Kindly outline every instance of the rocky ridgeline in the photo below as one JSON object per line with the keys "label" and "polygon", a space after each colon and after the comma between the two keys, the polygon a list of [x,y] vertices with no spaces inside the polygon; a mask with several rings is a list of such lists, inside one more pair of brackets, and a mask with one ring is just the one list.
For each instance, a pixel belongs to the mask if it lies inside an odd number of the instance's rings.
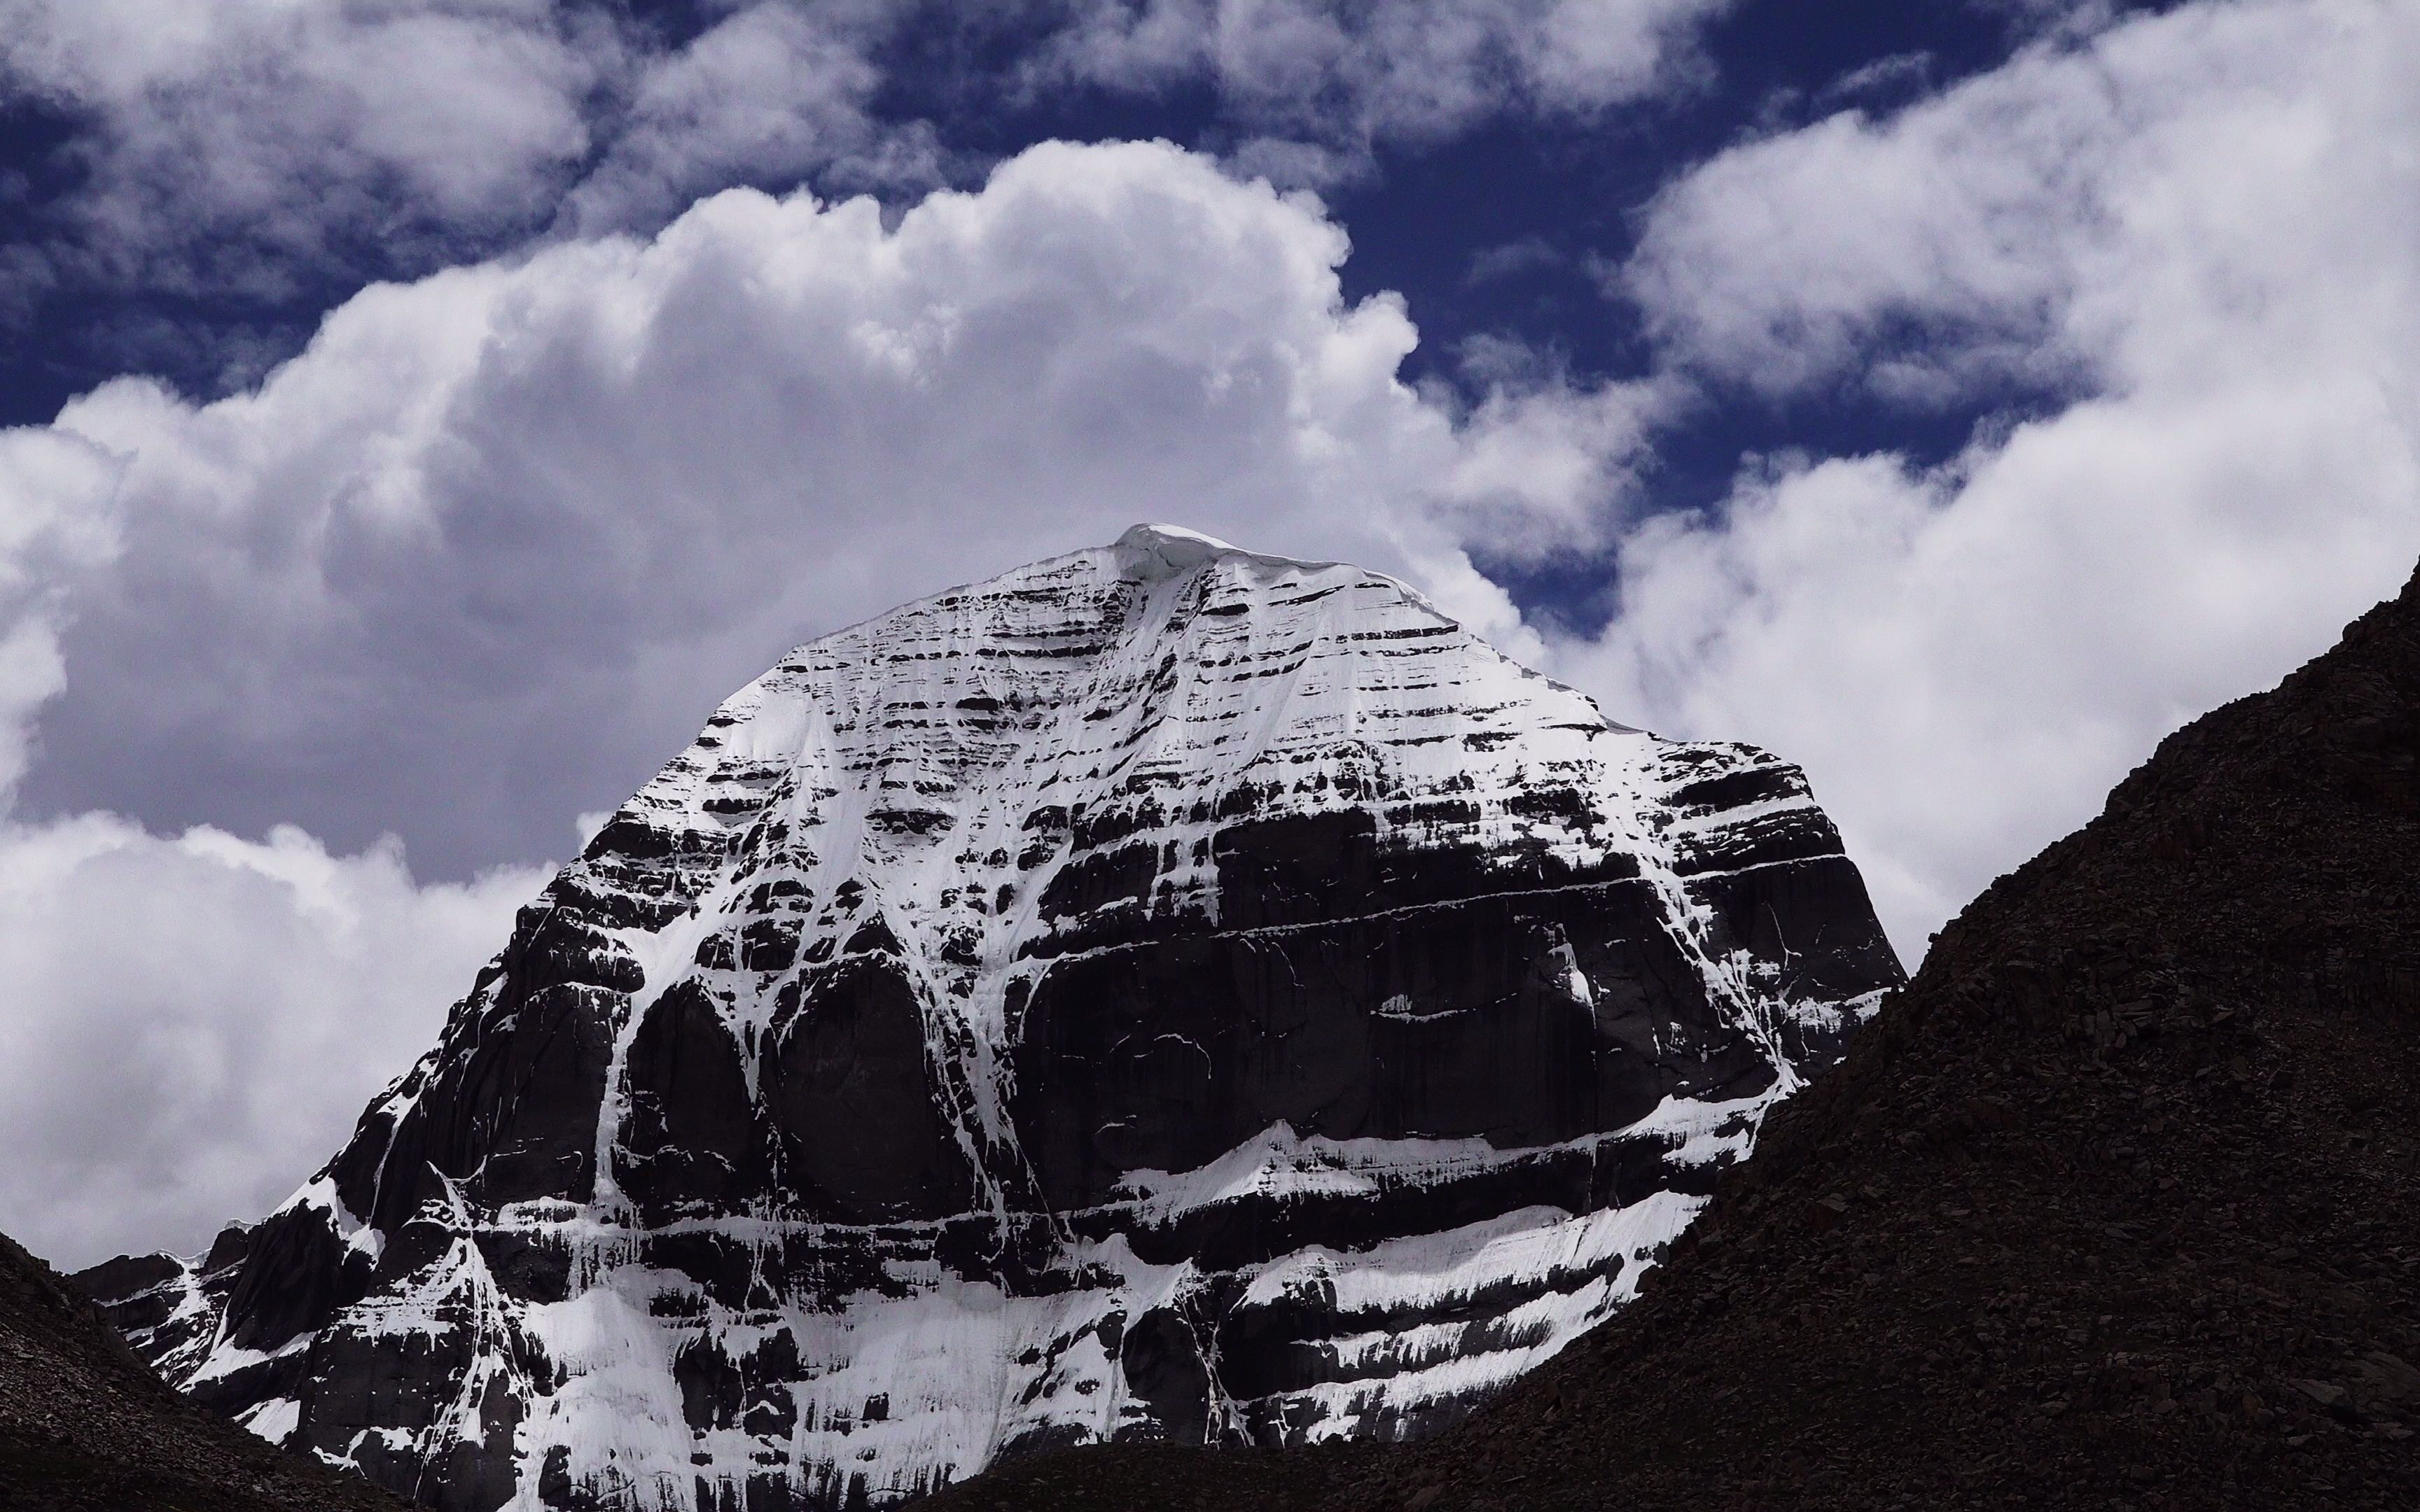
{"label": "rocky ridgeline", "polygon": [[1007,1456],[1098,1440],[1274,1444],[1414,1435],[1445,1427],[1623,1304],[1778,1101],[1827,1064],[1899,972],[1853,868],[1796,770],[1747,747],[1673,743],[1609,724],[1585,698],[1505,659],[1397,582],[1353,568],[1258,556],[1180,532],[1140,527],[1121,541],[939,595],[804,646],[732,699],[528,909],[426,1057],[365,1113],[353,1140],[283,1209],[196,1262],[119,1261],[90,1277],[135,1342],[187,1391],[286,1443],[439,1506],[822,1507],[929,1490]]}
{"label": "rocky ridgeline", "polygon": [[1839,1068],[1780,1111],[1635,1304],[1453,1431],[1415,1448],[1219,1459],[1114,1448],[1006,1466],[936,1504],[1064,1511],[1203,1506],[1291,1509],[2040,1507],[2402,1509],[2420,1504],[2420,579],[2274,691],[2226,706],[2175,734],[2115,791],[2101,817],[1992,887],[1938,937],[1914,982],[1889,999]]}
{"label": "rocky ridgeline", "polygon": [[0,1235],[0,1512],[404,1512],[403,1504],[350,1476],[286,1454],[176,1394],[112,1330],[87,1294]]}

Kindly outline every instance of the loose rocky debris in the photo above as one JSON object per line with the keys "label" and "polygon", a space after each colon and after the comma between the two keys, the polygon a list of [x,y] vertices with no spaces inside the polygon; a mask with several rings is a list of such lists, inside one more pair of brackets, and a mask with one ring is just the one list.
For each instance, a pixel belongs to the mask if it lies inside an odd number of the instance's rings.
{"label": "loose rocky debris", "polygon": [[8,1512],[401,1512],[404,1504],[355,1479],[286,1453],[186,1400],[159,1380],[103,1320],[90,1300],[13,1242],[0,1235],[0,1508]]}
{"label": "loose rocky debris", "polygon": [[1082,1451],[1012,1464],[933,1502],[935,1507],[1473,1509],[1493,1508],[2407,1508],[2420,1504],[2420,579],[2274,691],[2222,708],[2172,737],[2113,794],[2102,816],[1984,892],[1951,927],[1838,1069],[1779,1113],[1637,1303],[1454,1432],[1409,1448],[1275,1456]]}

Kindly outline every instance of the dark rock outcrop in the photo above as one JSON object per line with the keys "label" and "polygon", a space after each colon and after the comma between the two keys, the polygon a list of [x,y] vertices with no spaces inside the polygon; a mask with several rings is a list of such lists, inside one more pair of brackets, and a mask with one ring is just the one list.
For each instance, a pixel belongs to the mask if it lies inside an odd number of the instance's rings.
{"label": "dark rock outcrop", "polygon": [[1231,1458],[1114,1446],[1008,1465],[938,1500],[937,1509],[1336,1509],[2047,1507],[2402,1509],[2420,1504],[2420,578],[2275,690],[2223,707],[2173,735],[2111,795],[2102,815],[1989,888],[1940,934],[1914,982],[1887,1002],[1838,1068],[1779,1112],[1638,1301],[1452,1432],[1415,1447]]}
{"label": "dark rock outcrop", "polygon": [[[115,1305],[191,1391],[232,1412],[290,1414],[288,1440],[438,1505],[828,1506],[927,1490],[1024,1449],[1115,1438],[1275,1444],[1434,1430],[1624,1304],[1776,1103],[1829,1062],[1899,972],[1853,868],[1797,771],[1746,747],[1679,744],[1608,724],[1585,698],[1504,659],[1400,584],[1353,568],[1256,556],[1177,532],[1140,528],[1123,541],[937,596],[803,647],[734,698],[533,904],[424,1060],[366,1111],[350,1145],[208,1278],[118,1266]],[[204,1341],[138,1332],[170,1293],[212,1311]]]}
{"label": "dark rock outcrop", "polygon": [[[283,1451],[178,1395],[133,1352],[83,1290],[0,1235],[0,1510],[20,1512],[403,1512],[402,1504],[354,1478]],[[95,1279],[129,1294],[148,1293],[171,1281],[176,1264],[120,1260],[101,1269]],[[239,1230],[210,1252],[221,1274],[242,1242]],[[116,1320],[156,1333],[172,1321],[165,1314],[141,1323],[132,1312]]]}

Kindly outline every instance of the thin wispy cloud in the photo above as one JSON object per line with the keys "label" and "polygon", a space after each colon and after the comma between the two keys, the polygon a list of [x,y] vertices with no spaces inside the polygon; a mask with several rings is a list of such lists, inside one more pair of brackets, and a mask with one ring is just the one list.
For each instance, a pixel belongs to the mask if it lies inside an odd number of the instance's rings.
{"label": "thin wispy cloud", "polygon": [[1381,143],[1435,143],[1506,116],[1589,123],[1608,108],[1704,85],[1709,73],[1696,44],[1699,28],[1727,8],[1728,0],[1415,0],[1388,5],[1358,0],[1092,0],[1064,7],[1018,69],[1029,92],[1083,85],[1140,95],[1203,84],[1215,91],[1224,118],[1263,163],[1274,161],[1273,144],[1295,147],[1298,162],[1330,177],[1368,170],[1371,153]]}
{"label": "thin wispy cloud", "polygon": [[[667,28],[609,0],[242,0],[199,7],[161,0],[0,0],[0,100],[54,114],[72,128],[49,176],[70,185],[30,197],[23,231],[0,262],[0,310],[82,288],[137,288],[182,298],[274,304],[492,255],[535,238],[654,231],[701,196],[736,184],[914,197],[938,186],[978,183],[997,151],[954,141],[912,101],[940,101],[978,117],[1083,90],[1151,98],[1207,87],[1220,103],[1207,145],[1288,184],[1364,173],[1379,142],[1431,144],[1507,116],[1573,118],[1702,81],[1694,30],[1722,8],[1716,0],[1299,0],[893,6],[855,0],[750,0],[674,11],[704,24]],[[966,47],[940,77],[899,78],[892,60],[921,35],[962,34]]]}

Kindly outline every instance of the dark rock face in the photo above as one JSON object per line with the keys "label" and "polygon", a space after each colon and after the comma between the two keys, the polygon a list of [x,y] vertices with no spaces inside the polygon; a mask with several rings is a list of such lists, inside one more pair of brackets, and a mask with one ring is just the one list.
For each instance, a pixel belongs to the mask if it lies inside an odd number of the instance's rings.
{"label": "dark rock face", "polygon": [[169,1289],[203,1298],[209,1330],[141,1341],[198,1396],[293,1425],[287,1439],[440,1506],[830,1506],[929,1490],[1008,1453],[1112,1438],[1275,1444],[1435,1429],[1625,1303],[1775,1103],[1829,1062],[1900,972],[1837,837],[1794,770],[1745,747],[1677,744],[1609,725],[1583,697],[1506,661],[1397,583],[1350,568],[1257,557],[1179,532],[1140,529],[1121,542],[938,596],[806,646],[733,699],[528,910],[427,1057],[366,1111],[348,1149],[203,1280],[124,1261],[104,1280],[132,1329]]}
{"label": "dark rock face", "polygon": [[1244,1457],[1119,1444],[1005,1465],[936,1501],[990,1512],[1125,1512],[1199,1504],[1250,1512],[1523,1512],[1541,1506],[1629,1512],[1715,1508],[2224,1508],[2400,1512],[2420,1504],[2420,578],[2274,690],[2219,709],[2174,734],[2112,794],[2102,816],[1986,889],[1938,938],[1914,982],[1888,1000],[1839,1066],[1777,1113],[1637,1303],[1450,1432],[1421,1443]]}
{"label": "dark rock face", "polygon": [[215,1324],[214,1304],[185,1304],[189,1279],[224,1301],[228,1269],[243,1257],[247,1233],[231,1229],[194,1268],[159,1259],[112,1261],[85,1274],[124,1300],[104,1317],[83,1289],[0,1235],[0,1512],[403,1512],[403,1504],[360,1481],[283,1452],[176,1394],[133,1352],[112,1323],[150,1348],[196,1358],[194,1338],[205,1350]]}

